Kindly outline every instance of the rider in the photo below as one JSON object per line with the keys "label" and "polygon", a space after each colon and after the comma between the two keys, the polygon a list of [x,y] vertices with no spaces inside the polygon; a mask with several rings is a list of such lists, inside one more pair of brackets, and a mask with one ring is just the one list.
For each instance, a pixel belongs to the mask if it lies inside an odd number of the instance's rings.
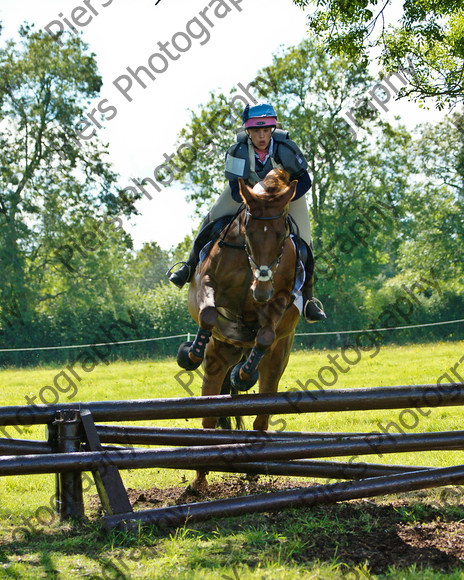
{"label": "rider", "polygon": [[237,142],[230,147],[226,155],[225,175],[229,183],[201,224],[200,229],[189,257],[180,269],[173,273],[168,272],[169,280],[180,288],[192,279],[199,257],[199,251],[208,240],[215,220],[224,216],[235,214],[242,202],[239,191],[238,177],[242,177],[251,188],[261,181],[274,168],[284,168],[290,175],[290,179],[298,181],[295,195],[290,204],[289,214],[296,224],[299,236],[304,242],[307,257],[305,261],[306,280],[302,290],[304,301],[303,315],[308,322],[315,322],[326,318],[322,305],[313,295],[313,273],[314,265],[308,207],[304,195],[312,185],[307,170],[308,164],[297,145],[289,139],[288,132],[277,128],[277,116],[273,107],[265,102],[254,106],[246,105],[242,117],[244,126],[237,136]]}

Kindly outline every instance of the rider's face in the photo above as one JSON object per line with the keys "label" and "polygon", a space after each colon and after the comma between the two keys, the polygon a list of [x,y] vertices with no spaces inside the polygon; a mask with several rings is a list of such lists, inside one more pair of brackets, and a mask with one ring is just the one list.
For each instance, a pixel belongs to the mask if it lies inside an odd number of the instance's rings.
{"label": "rider's face", "polygon": [[268,148],[270,141],[272,133],[273,127],[254,127],[249,129],[248,130],[249,136],[255,148],[259,150],[264,150]]}

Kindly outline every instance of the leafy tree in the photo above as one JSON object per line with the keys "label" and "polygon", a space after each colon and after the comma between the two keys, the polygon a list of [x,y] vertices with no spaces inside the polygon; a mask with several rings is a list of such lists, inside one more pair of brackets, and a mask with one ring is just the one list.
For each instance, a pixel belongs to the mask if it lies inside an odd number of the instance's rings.
{"label": "leafy tree", "polygon": [[177,262],[186,261],[188,257],[193,244],[193,233],[192,235],[188,235],[179,243],[171,250],[170,263],[171,265]]}
{"label": "leafy tree", "polygon": [[[273,58],[273,64],[260,71],[251,85],[255,95],[272,102],[285,129],[290,129],[290,137],[300,145],[308,161],[313,182],[312,194],[312,213],[316,222],[323,220],[328,188],[345,172],[345,160],[355,160],[362,144],[354,142],[347,125],[339,115],[352,101],[363,97],[371,81],[364,66],[354,65],[343,58],[330,59],[310,41],[306,40],[296,47],[285,50]],[[235,131],[242,125],[241,116],[243,104],[240,100],[232,108],[231,98],[221,94],[212,94],[210,100],[196,112],[192,112],[192,120],[179,134],[179,144],[193,143],[194,147],[185,149],[175,159],[178,171],[176,177],[189,189],[195,189],[190,198],[196,201],[198,210],[202,212],[225,187],[224,154],[235,139]],[[357,121],[375,125],[374,113],[366,106],[359,106]]]}
{"label": "leafy tree", "polygon": [[235,135],[235,129],[241,125],[241,111],[231,109],[229,98],[222,94],[211,94],[210,101],[197,112],[192,112],[191,122],[179,132],[177,152],[173,163],[176,168],[175,178],[181,182],[188,193],[188,198],[196,202],[198,214],[204,212],[212,200],[223,191],[225,185],[224,170],[224,155],[231,143],[231,135]]}
{"label": "leafy tree", "polygon": [[[8,39],[0,49],[0,264],[2,280],[0,288],[0,326],[31,323],[35,313],[67,292],[72,301],[73,290],[89,284],[89,278],[100,278],[102,284],[106,285],[105,266],[96,260],[92,261],[99,252],[91,252],[85,266],[88,272],[71,271],[60,262],[58,249],[64,245],[73,246],[74,260],[78,259],[82,245],[81,235],[90,227],[94,233],[105,216],[110,218],[120,211],[132,212],[130,205],[116,195],[116,176],[105,159],[107,149],[94,138],[87,140],[78,135],[79,126],[87,137],[90,133],[85,114],[91,99],[97,97],[102,84],[93,54],[88,54],[86,45],[77,37],[64,38],[62,47],[49,34],[34,31],[27,26],[21,28],[19,43]],[[131,239],[118,233],[118,242],[127,248]],[[76,286],[76,278],[85,282]],[[63,280],[58,271],[66,275]]]}
{"label": "leafy tree", "polygon": [[128,267],[130,275],[131,284],[143,293],[154,289],[158,284],[166,282],[166,278],[165,274],[169,267],[169,255],[160,248],[155,241],[150,243],[145,243],[140,250],[137,251],[135,256]]}
{"label": "leafy tree", "polygon": [[322,45],[334,53],[344,53],[353,58],[362,58],[366,63],[370,48],[379,47],[381,51],[379,58],[379,63],[389,71],[402,70],[409,78],[410,86],[402,89],[400,95],[408,95],[416,99],[435,98],[439,107],[463,101],[464,79],[462,73],[464,62],[464,9],[460,0],[443,0],[430,2],[422,0],[404,0],[401,18],[395,26],[386,27],[385,18],[393,8],[389,0],[324,0],[293,0],[295,4],[301,7],[316,6],[315,10],[308,18],[310,30],[319,39]]}
{"label": "leafy tree", "polygon": [[[325,300],[330,313],[337,307],[337,328],[344,324],[344,317],[353,324],[363,319],[360,308],[367,286],[378,285],[379,276],[390,276],[394,273],[398,243],[396,233],[403,213],[402,202],[410,168],[408,154],[411,138],[404,129],[396,129],[382,122],[367,105],[359,107],[359,123],[365,126],[367,138],[355,140],[341,114],[354,99],[362,99],[371,80],[364,66],[352,62],[343,57],[330,57],[308,39],[296,47],[285,49],[275,56],[271,65],[260,71],[252,85],[256,95],[274,104],[283,127],[290,130],[290,135],[300,146],[308,162],[313,185],[308,193],[316,258],[317,294]],[[222,153],[230,145],[236,128],[241,125],[241,120],[230,107],[231,97],[212,95],[208,103],[192,116],[192,122],[182,131],[179,141],[197,142],[196,152],[176,161],[180,170],[178,176],[188,186],[196,186],[194,197],[201,211],[210,200],[212,192],[219,193],[224,187],[224,159]],[[217,151],[215,158],[210,158],[212,149]]]}
{"label": "leafy tree", "polygon": [[172,285],[160,285],[153,291],[150,297],[150,308],[154,322],[155,335],[160,336],[166,336],[186,333],[195,329],[195,325],[190,316],[188,310],[188,302],[187,298],[188,292],[187,288],[183,288],[181,292]]}
{"label": "leafy tree", "polygon": [[464,174],[462,161],[464,154],[464,131],[463,116],[447,117],[441,124],[426,124],[420,127],[421,132],[412,150],[417,177],[412,188],[408,191],[406,203],[410,212],[405,222],[408,234],[401,246],[399,264],[401,269],[415,275],[433,268],[447,284],[461,281],[461,292],[464,291],[464,227],[463,217],[464,207]]}

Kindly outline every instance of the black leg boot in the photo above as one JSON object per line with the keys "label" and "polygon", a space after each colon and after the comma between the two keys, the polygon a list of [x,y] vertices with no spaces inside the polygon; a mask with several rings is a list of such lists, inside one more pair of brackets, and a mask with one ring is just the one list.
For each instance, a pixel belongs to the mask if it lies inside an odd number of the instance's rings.
{"label": "black leg boot", "polygon": [[[186,262],[179,262],[169,269],[166,275],[171,282],[181,289],[186,283],[191,281],[192,278],[199,260],[200,251],[209,240],[212,232],[215,222],[209,222],[209,216],[207,216],[202,223],[199,231],[194,241],[192,250]],[[179,264],[183,265],[173,273],[172,269]]]}
{"label": "black leg boot", "polygon": [[[191,281],[194,272],[198,261],[193,250],[192,250],[186,262],[179,262],[172,267],[166,274],[169,280],[179,288],[182,288],[186,283]],[[173,268],[179,264],[183,264],[180,268],[174,272],[172,272],[172,268]]]}
{"label": "black leg boot", "polygon": [[305,267],[305,283],[302,289],[303,301],[303,316],[308,323],[314,323],[326,319],[327,317],[324,311],[322,303],[313,295],[314,277],[314,260],[312,248],[305,243],[301,238],[298,238],[298,250]]}

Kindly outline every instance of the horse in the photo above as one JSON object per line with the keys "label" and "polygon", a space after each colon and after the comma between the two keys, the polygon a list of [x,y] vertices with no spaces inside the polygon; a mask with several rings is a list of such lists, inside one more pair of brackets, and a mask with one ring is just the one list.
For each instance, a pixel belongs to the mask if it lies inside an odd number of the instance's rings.
{"label": "horse", "polygon": [[[202,396],[219,395],[224,383],[229,380],[237,390],[248,390],[259,380],[259,393],[276,393],[282,375],[287,365],[300,313],[293,296],[298,258],[298,253],[292,238],[288,212],[289,204],[295,194],[297,181],[289,182],[288,172],[276,168],[266,176],[261,187],[250,188],[241,178],[238,186],[245,207],[224,230],[216,241],[212,241],[207,255],[197,267],[189,287],[188,300],[189,313],[199,326],[195,341],[181,344],[178,353],[178,363],[183,368],[194,370],[203,362],[204,369]],[[253,425],[254,430],[268,430],[269,414],[256,416]],[[199,471],[191,487],[198,492],[206,486],[206,472]],[[215,429],[218,421],[217,417],[202,418],[202,428]]]}

